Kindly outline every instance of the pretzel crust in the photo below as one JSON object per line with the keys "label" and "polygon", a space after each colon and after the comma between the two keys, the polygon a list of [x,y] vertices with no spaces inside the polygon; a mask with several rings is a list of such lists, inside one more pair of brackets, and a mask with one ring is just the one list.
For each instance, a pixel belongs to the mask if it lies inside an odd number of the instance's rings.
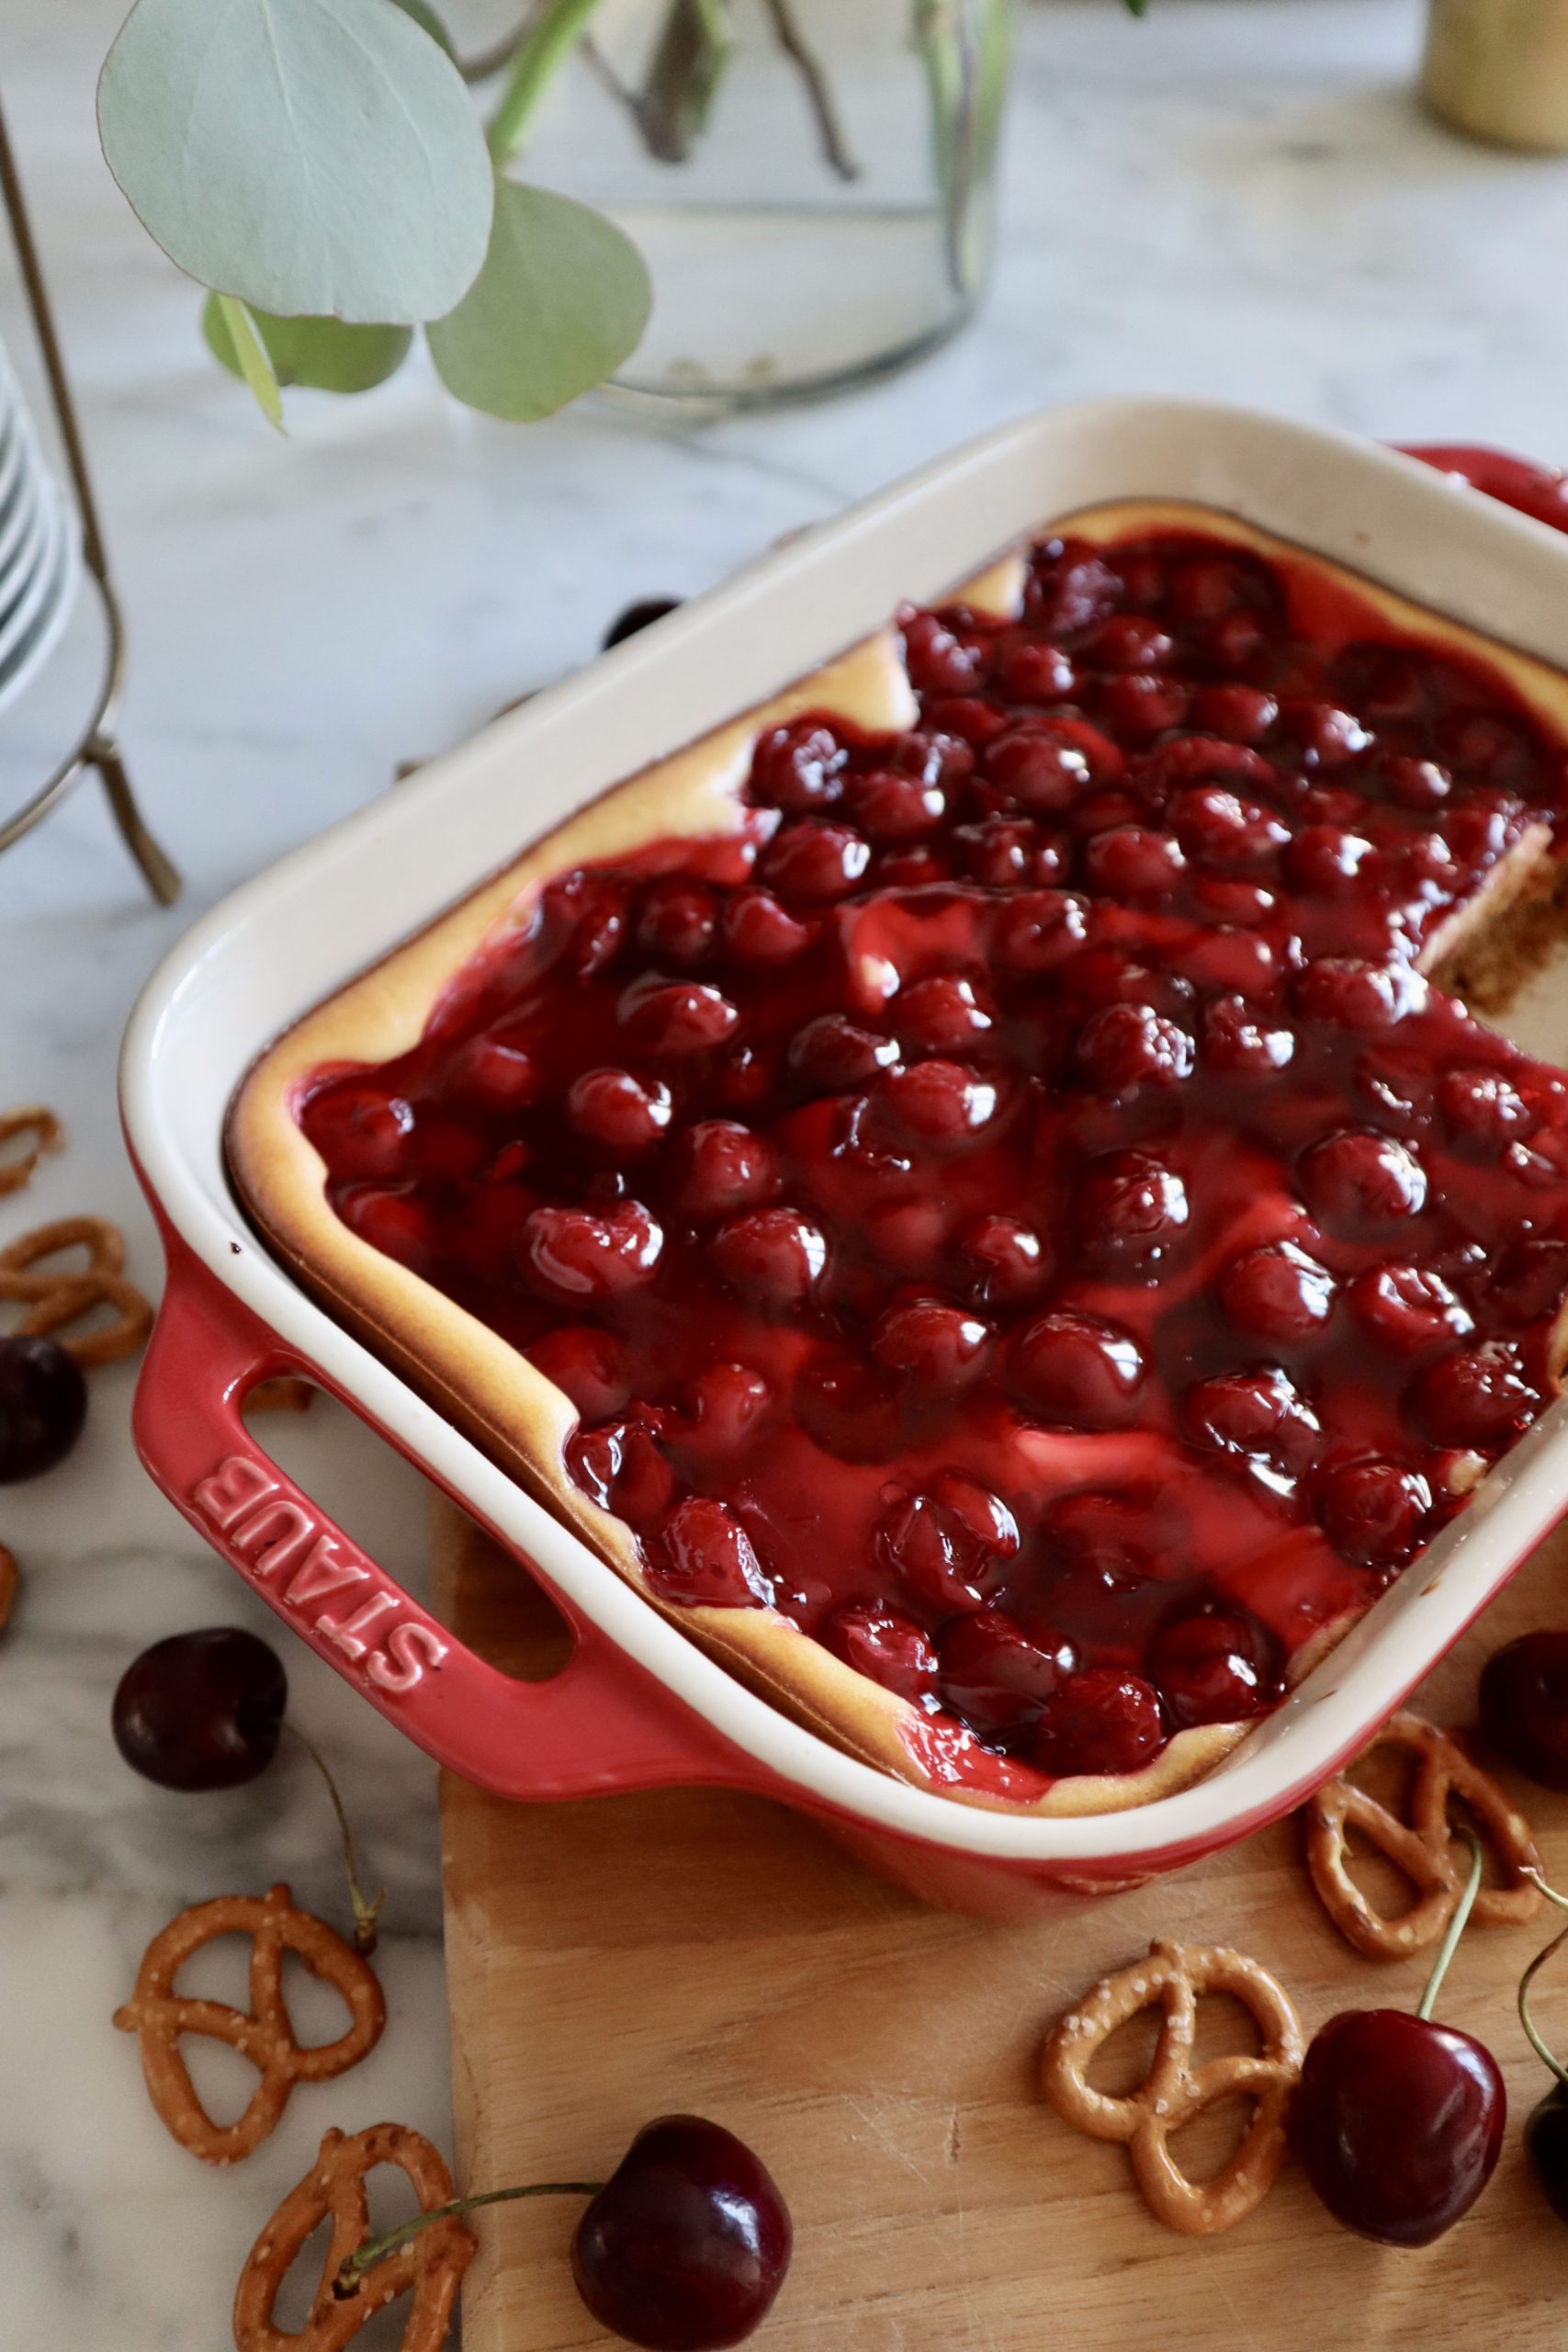
{"label": "pretzel crust", "polygon": [[[229,1895],[191,1906],[164,1928],[143,1953],[131,1999],[114,2013],[113,2025],[139,2036],[144,2077],[152,2105],[175,2140],[204,2162],[222,2166],[247,2157],[277,2125],[296,2082],[331,2080],[359,2062],[378,2043],[387,2020],[384,1995],[374,1971],[330,1926],[294,1906],[288,1886],[279,1883],[262,1898]],[[215,2124],[201,2105],[177,2044],[186,2033],[227,2042],[255,2067],[261,2079],[243,2114],[227,2127]],[[178,1995],[173,1990],[180,1969],[194,1952],[217,1937],[232,1932],[253,1937],[249,1978],[252,2008],[244,2012],[224,2003]],[[312,1974],[334,1986],[350,2012],[350,2028],[333,2042],[302,2046],[296,2041],[281,1983],[285,1954],[291,1950]]]}
{"label": "pretzel crust", "polygon": [[[107,1218],[82,1216],[56,1220],[18,1237],[0,1250],[0,1299],[21,1304],[25,1309],[14,1329],[23,1336],[52,1335],[101,1305],[112,1308],[115,1319],[108,1325],[65,1336],[61,1343],[83,1369],[92,1369],[138,1352],[152,1329],[152,1310],[143,1293],[124,1278],[125,1248],[122,1232]],[[86,1266],[78,1272],[38,1266],[78,1247],[86,1252]]]}
{"label": "pretzel crust", "polygon": [[[370,2234],[365,2177],[379,2164],[394,2165],[407,2175],[423,2211],[449,2201],[454,2190],[448,2169],[432,2143],[412,2129],[383,2121],[348,2137],[335,2128],[325,2134],[316,2164],[276,2209],[255,2241],[239,2278],[233,2310],[233,2339],[238,2352],[339,2352],[382,2309],[405,2292],[412,2295],[399,2352],[441,2352],[459,2280],[478,2247],[473,2234],[457,2216],[433,2223],[365,2272],[347,2294],[333,2291],[341,2266]],[[299,2252],[322,2221],[331,2218],[331,2239],[310,2315],[299,2332],[283,2332],[273,2317],[277,2293]]]}
{"label": "pretzel crust", "polygon": [[[1287,2106],[1301,2068],[1304,2046],[1297,2014],[1282,1985],[1260,1963],[1228,1947],[1184,1946],[1163,1937],[1152,1943],[1148,1958],[1104,1979],[1058,2021],[1045,2043],[1042,2076],[1045,2096],[1064,2120],[1092,2137],[1126,2143],[1140,2189],[1156,2219],[1185,2235],[1210,2235],[1229,2228],[1253,2211],[1274,2183],[1285,2154]],[[1213,2181],[1199,2185],[1183,2175],[1169,2149],[1170,2138],[1212,2105],[1238,2092],[1255,2099],[1255,2113],[1239,2148]],[[1104,2041],[1142,2009],[1156,2003],[1164,2011],[1159,2037],[1147,2076],[1134,2093],[1114,2095],[1091,2088],[1086,2072]],[[1229,1994],[1247,2008],[1259,2029],[1258,2052],[1223,2056],[1191,2069],[1198,1999],[1206,1993]]]}
{"label": "pretzel crust", "polygon": [[[1305,1806],[1307,1867],[1314,1888],[1334,1926],[1353,1947],[1372,1959],[1395,1960],[1423,1950],[1441,1936],[1460,1899],[1465,1876],[1453,1853],[1448,1815],[1450,1794],[1459,1795],[1474,1814],[1508,1876],[1506,1885],[1479,1891],[1472,1916],[1483,1925],[1526,1922],[1539,1911],[1542,1894],[1524,1872],[1540,1867],[1540,1856],[1529,1826],[1498,1784],[1441,1728],[1406,1711],[1393,1716],[1362,1753],[1363,1758],[1385,1747],[1403,1747],[1417,1758],[1407,1823],[1339,1773],[1324,1784]],[[1378,1912],[1350,1876],[1348,1865],[1348,1831],[1352,1828],[1375,1845],[1418,1893],[1411,1906],[1393,1919]]]}
{"label": "pretzel crust", "polygon": [[0,1159],[0,1197],[24,1189],[29,1184],[42,1157],[61,1153],[67,1140],[63,1125],[55,1113],[42,1105],[25,1105],[0,1112],[0,1148],[19,1135],[30,1137],[29,1145],[17,1156]]}

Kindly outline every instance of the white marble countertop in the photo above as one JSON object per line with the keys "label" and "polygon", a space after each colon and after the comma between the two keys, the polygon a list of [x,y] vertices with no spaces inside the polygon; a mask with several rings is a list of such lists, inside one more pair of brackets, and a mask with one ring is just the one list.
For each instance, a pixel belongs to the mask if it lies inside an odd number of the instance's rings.
{"label": "white marble countertop", "polygon": [[[978,325],[921,368],[852,398],[784,414],[671,429],[596,401],[546,426],[515,431],[456,412],[417,368],[363,403],[295,398],[287,443],[267,433],[197,344],[192,294],[142,239],[107,179],[93,139],[92,85],[124,0],[7,0],[0,75],[51,268],[135,638],[124,733],[149,816],[189,877],[186,902],[164,915],[148,906],[90,790],[0,865],[0,1102],[46,1099],[68,1118],[73,1148],[0,1216],[0,1238],[45,1216],[93,1209],[125,1222],[136,1276],[155,1287],[157,1253],[116,1136],[113,1057],[136,987],[181,927],[227,888],[385,786],[397,760],[453,740],[503,700],[589,656],[607,618],[634,595],[698,589],[771,540],[987,424],[1043,402],[1112,389],[1222,392],[1386,437],[1479,438],[1547,457],[1568,455],[1568,165],[1470,148],[1419,118],[1409,99],[1419,0],[1159,0],[1141,28],[1099,0],[1032,9],[1010,133],[997,283]],[[393,2116],[446,2134],[436,1823],[429,1767],[298,1645],[287,1645],[299,1721],[334,1758],[373,1871],[391,1887],[383,1958],[392,2023],[375,2059],[329,2092],[307,2090],[243,2174],[209,2173],[170,2143],[146,2105],[133,2048],[107,2025],[145,1941],[184,1903],[288,1875],[303,1901],[334,1915],[340,1899],[330,1820],[305,1768],[288,1757],[258,1785],[226,1798],[177,1798],[136,1781],[111,1747],[107,1709],[119,1669],[145,1641],[180,1627],[265,1616],[153,1492],[132,1459],[127,1367],[96,1377],[89,1434],[62,1472],[4,1498],[0,1532],[25,1565],[26,1590],[0,1649],[0,2343],[66,2352],[210,2352],[227,2337],[231,2285],[259,2222],[310,2163],[321,2128]],[[321,1498],[398,1572],[422,1576],[422,1504],[412,1475],[330,1408],[279,1433]],[[78,653],[32,702],[0,719],[0,808],[16,798],[83,674]],[[0,254],[0,329],[22,350],[20,300]]]}

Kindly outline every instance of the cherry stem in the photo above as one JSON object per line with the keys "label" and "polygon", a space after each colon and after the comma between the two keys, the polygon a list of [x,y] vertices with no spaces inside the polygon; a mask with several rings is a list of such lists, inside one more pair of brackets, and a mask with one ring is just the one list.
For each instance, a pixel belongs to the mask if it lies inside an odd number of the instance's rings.
{"label": "cherry stem", "polygon": [[[1529,2005],[1529,1990],[1541,1967],[1568,1941],[1568,1928],[1564,1928],[1536,1957],[1523,1973],[1518,1989],[1517,2005],[1521,2025],[1533,2050],[1560,2083],[1568,2087],[1568,2071],[1544,2041],[1533,2020]],[[1548,1884],[1538,1869],[1527,1868],[1524,1873],[1553,1905],[1568,1911],[1568,1899]]]}
{"label": "cherry stem", "polygon": [[353,1839],[347,1815],[333,1775],[317,1747],[287,1717],[283,1725],[313,1762],[324,1783],[337,1818],[346,1878],[355,1923],[353,1940],[355,1950],[366,1957],[375,1951],[378,1939],[378,1920],[388,1896],[385,1886],[372,1898],[367,1898],[358,1877]]}
{"label": "cherry stem", "polygon": [[1483,1870],[1483,1857],[1480,1843],[1473,1832],[1465,1826],[1459,1832],[1472,1853],[1469,1879],[1450,1918],[1416,2014],[1419,2021],[1429,2022],[1446,1973],[1472,1912],[1480,1886]]}
{"label": "cherry stem", "polygon": [[498,2189],[460,2198],[424,2211],[408,2222],[362,2245],[343,2261],[333,2278],[333,2297],[342,2301],[354,2294],[364,2273],[388,2256],[401,2249],[413,2236],[444,2220],[459,2217],[480,2207],[513,2200],[550,2196],[597,2196],[605,2184],[598,2182],[552,2182]]}

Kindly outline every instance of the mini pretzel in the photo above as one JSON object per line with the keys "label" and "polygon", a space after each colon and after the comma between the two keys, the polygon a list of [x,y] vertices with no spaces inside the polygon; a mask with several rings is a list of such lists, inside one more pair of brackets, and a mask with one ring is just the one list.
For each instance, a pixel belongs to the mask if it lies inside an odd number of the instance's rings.
{"label": "mini pretzel", "polygon": [[[155,1937],[141,1959],[132,1999],[115,2013],[115,2027],[139,2034],[144,2076],[152,2104],[175,2138],[205,2162],[225,2165],[246,2156],[276,2127],[296,2082],[330,2080],[356,2064],[377,2044],[386,2023],[385,2001],[375,1972],[329,1926],[293,1906],[288,1886],[279,1883],[264,1898],[228,1896],[194,1905]],[[177,2045],[185,2033],[225,2041],[255,2065],[261,2079],[243,2114],[230,2126],[217,2126],[202,2108]],[[193,1953],[218,1936],[237,1931],[251,1934],[250,2010],[174,1993],[177,1973]],[[300,2047],[280,1990],[284,1955],[293,1951],[311,1973],[333,1985],[351,2012],[349,2030],[333,2043]]]}
{"label": "mini pretzel", "polygon": [[[438,2352],[445,2343],[458,2281],[478,2247],[475,2237],[456,2216],[433,2223],[362,2274],[348,2292],[333,2291],[340,2267],[370,2235],[365,2177],[378,2164],[393,2164],[406,2174],[424,2212],[446,2203],[453,2194],[451,2177],[437,2151],[419,2132],[382,2122],[347,2138],[338,2130],[327,2132],[315,2166],[282,2202],[258,2236],[238,2281],[233,2312],[233,2335],[237,2352],[338,2352],[384,2307],[404,2293],[412,2293],[399,2352]],[[331,2240],[309,2317],[298,2333],[281,2330],[272,2317],[278,2291],[298,2254],[321,2222],[331,2216]]]}
{"label": "mini pretzel", "polygon": [[[152,1326],[152,1308],[143,1295],[123,1277],[124,1240],[118,1229],[107,1220],[90,1216],[61,1219],[17,1238],[0,1251],[0,1299],[20,1303],[26,1307],[15,1329],[28,1337],[51,1334],[102,1305],[113,1308],[116,1319],[107,1326],[64,1338],[62,1344],[83,1368],[92,1368],[132,1354],[144,1343]],[[84,1270],[38,1269],[39,1263],[77,1247],[86,1250],[87,1263]]]}
{"label": "mini pretzel", "polygon": [[[1186,1946],[1160,1938],[1151,1947],[1149,1958],[1103,1980],[1056,2024],[1045,2046],[1043,2073],[1044,2093],[1064,2120],[1093,2137],[1126,2143],[1139,2188],[1156,2220],[1186,2234],[1212,2234],[1228,2228],[1254,2210],[1274,2182],[1284,2156],[1286,2108],[1300,2070],[1304,2046],[1296,2013],[1281,1985],[1260,1964],[1232,1949]],[[1180,2171],[1168,2149],[1169,2139],[1214,2103],[1237,2093],[1253,2097],[1257,2108],[1239,2149],[1211,2183],[1197,2185]],[[1087,2081],[1087,2069],[1107,2038],[1143,2008],[1157,2002],[1164,2015],[1148,2075],[1134,2093],[1116,2096],[1094,2090]],[[1223,2056],[1191,2069],[1198,1998],[1210,1992],[1232,1995],[1248,2009],[1259,2029],[1259,2052]]]}
{"label": "mini pretzel", "polygon": [[[1332,1922],[1348,1941],[1370,1958],[1398,1959],[1423,1949],[1439,1938],[1453,1913],[1467,1875],[1452,1850],[1449,1815],[1450,1796],[1460,1796],[1473,1812],[1506,1871],[1507,1883],[1478,1893],[1472,1917],[1486,1925],[1522,1922],[1534,1916],[1542,1902],[1540,1891],[1524,1874],[1541,1861],[1529,1826],[1495,1781],[1470,1758],[1448,1734],[1411,1713],[1393,1716],[1362,1755],[1391,1747],[1405,1748],[1417,1758],[1407,1823],[1340,1774],[1326,1781],[1305,1806],[1307,1866],[1314,1887]],[[1353,1827],[1379,1849],[1417,1892],[1412,1905],[1392,1919],[1378,1912],[1348,1874],[1347,1832]]]}
{"label": "mini pretzel", "polygon": [[0,1113],[0,1147],[20,1135],[31,1138],[20,1156],[0,1159],[0,1196],[22,1190],[29,1183],[42,1157],[62,1152],[65,1143],[64,1127],[55,1114],[41,1105],[28,1105]]}

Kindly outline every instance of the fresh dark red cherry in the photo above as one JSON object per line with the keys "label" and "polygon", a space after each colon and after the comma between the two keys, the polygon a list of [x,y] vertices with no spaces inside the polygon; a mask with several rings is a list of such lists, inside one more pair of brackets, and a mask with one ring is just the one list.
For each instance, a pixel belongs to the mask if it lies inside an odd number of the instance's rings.
{"label": "fresh dark red cherry", "polygon": [[1506,2090],[1495,2059],[1473,2037],[1401,2010],[1342,2012],[1319,2030],[1308,2051],[1292,2109],[1292,2140],[1314,2188],[1336,2219],[1364,2236],[1390,2245],[1415,2246],[1430,2244],[1470,2211],[1492,2175],[1501,2146],[1506,2112]]}
{"label": "fresh dark red cherry", "polygon": [[1560,2219],[1568,2222],[1568,2086],[1559,2081],[1539,2102],[1527,2120],[1523,2138],[1526,2151],[1546,2198]]}
{"label": "fresh dark red cherry", "polygon": [[0,1484],[16,1483],[38,1476],[56,1465],[72,1450],[85,1423],[87,1403],[85,1377],[73,1358],[54,1340],[43,1336],[13,1336],[0,1340]]}
{"label": "fresh dark red cherry", "polygon": [[1468,1884],[1451,1919],[1416,2014],[1391,2009],[1345,2011],[1333,2018],[1316,2033],[1307,2052],[1291,2110],[1291,2140],[1315,2192],[1336,2219],[1369,2239],[1403,2247],[1428,2245],[1463,2217],[1483,2192],[1497,2163],[1506,2119],[1506,2094],[1492,2053],[1470,2035],[1433,2021],[1435,2000],[1480,1886],[1483,1856],[1473,1832],[1464,1831],[1472,1858]]}
{"label": "fresh dark red cherry", "polygon": [[602,650],[607,651],[678,608],[681,599],[651,598],[636,602],[625,608],[611,624],[602,641]]}
{"label": "fresh dark red cherry", "polygon": [[579,2291],[592,2316],[611,2332],[651,2352],[719,2352],[750,2335],[770,2310],[787,2271],[794,2238],[784,2198],[759,2158],[730,2132],[699,2118],[676,2114],[651,2122],[639,2132],[617,2169],[587,2206],[573,2238],[572,2267]]}
{"label": "fresh dark red cherry", "polygon": [[1509,1763],[1540,1786],[1568,1792],[1568,1632],[1543,1630],[1521,1636],[1493,1654],[1483,1669],[1478,1689],[1478,1710],[1482,1730],[1489,1745]]}
{"label": "fresh dark red cherry", "polygon": [[142,1776],[168,1789],[194,1792],[236,1787],[255,1778],[271,1764],[277,1749],[288,1692],[282,1661],[264,1640],[241,1627],[213,1627],[172,1635],[145,1649],[124,1672],[115,1693],[110,1715],[115,1741],[124,1759]]}

